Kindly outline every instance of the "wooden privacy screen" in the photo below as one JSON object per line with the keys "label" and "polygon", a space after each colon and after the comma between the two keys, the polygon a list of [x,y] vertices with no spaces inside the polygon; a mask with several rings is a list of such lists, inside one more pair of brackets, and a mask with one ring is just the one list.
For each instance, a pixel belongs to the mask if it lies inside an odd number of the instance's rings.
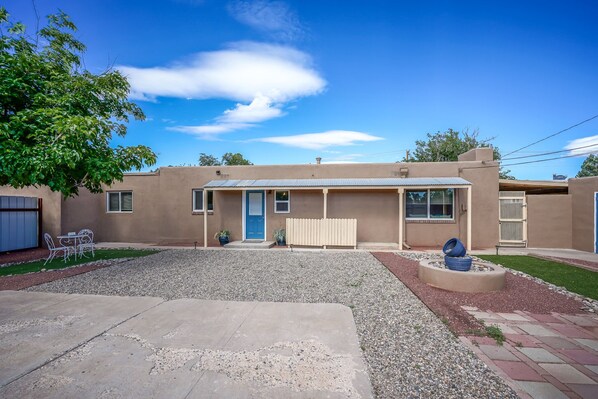
{"label": "wooden privacy screen", "polygon": [[286,244],[291,245],[320,246],[351,246],[356,248],[357,244],[357,219],[302,219],[286,218]]}

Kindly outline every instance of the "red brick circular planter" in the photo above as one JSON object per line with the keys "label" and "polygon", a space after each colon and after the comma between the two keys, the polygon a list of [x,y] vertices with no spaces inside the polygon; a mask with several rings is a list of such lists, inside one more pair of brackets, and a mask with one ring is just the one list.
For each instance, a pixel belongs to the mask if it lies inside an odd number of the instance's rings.
{"label": "red brick circular planter", "polygon": [[[475,293],[480,292],[498,291],[504,289],[506,271],[501,267],[484,263],[483,264],[493,269],[492,271],[476,272],[471,271],[467,272],[455,271],[440,268],[430,265],[431,260],[425,260],[420,262],[418,272],[418,276],[420,280],[432,286],[450,291]],[[483,263],[474,261],[474,263]]]}

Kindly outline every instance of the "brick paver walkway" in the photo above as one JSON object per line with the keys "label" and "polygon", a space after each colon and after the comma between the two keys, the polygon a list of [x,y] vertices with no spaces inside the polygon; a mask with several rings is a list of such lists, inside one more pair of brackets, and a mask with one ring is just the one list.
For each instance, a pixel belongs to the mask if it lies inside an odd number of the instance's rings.
{"label": "brick paver walkway", "polygon": [[470,307],[462,307],[469,313],[486,324],[500,327],[506,338],[506,342],[500,347],[493,339],[486,337],[466,336],[460,337],[481,359],[502,377],[524,398],[540,398],[544,399],[559,398],[598,398],[598,316],[593,314],[568,315],[555,313],[548,315],[517,311],[510,313],[497,313]]}

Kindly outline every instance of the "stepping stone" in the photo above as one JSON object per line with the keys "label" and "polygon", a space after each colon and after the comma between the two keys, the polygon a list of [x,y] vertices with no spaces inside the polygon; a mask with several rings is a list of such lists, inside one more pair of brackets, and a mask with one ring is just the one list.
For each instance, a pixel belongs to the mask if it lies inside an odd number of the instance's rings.
{"label": "stepping stone", "polygon": [[521,329],[527,333],[534,336],[541,337],[558,337],[559,334],[544,327],[536,324],[519,324],[517,327]]}
{"label": "stepping stone", "polygon": [[518,381],[536,381],[543,382],[545,381],[540,374],[539,374],[533,369],[525,363],[518,361],[504,361],[498,360],[493,362],[501,369],[511,378]]}
{"label": "stepping stone", "polygon": [[502,360],[519,361],[519,359],[507,349],[503,346],[479,345],[479,349],[491,359],[494,360]]}
{"label": "stepping stone", "polygon": [[509,325],[502,323],[489,322],[488,325],[489,326],[494,326],[499,328],[503,334],[516,334],[519,332],[517,331],[509,326]]}
{"label": "stepping stone", "polygon": [[593,399],[598,398],[598,385],[592,384],[569,384],[573,391],[579,395],[584,399]]}
{"label": "stepping stone", "polygon": [[567,315],[564,314],[560,316],[571,322],[579,326],[586,327],[598,327],[598,322],[592,318],[590,317]]}
{"label": "stepping stone", "polygon": [[477,307],[467,306],[461,306],[462,309],[466,311],[478,311],[479,309]]}
{"label": "stepping stone", "polygon": [[545,314],[537,314],[529,313],[529,316],[541,322],[548,323],[546,322],[560,323],[561,321],[551,315]]}
{"label": "stepping stone", "polygon": [[598,375],[598,366],[596,365],[585,365],[585,367],[593,372],[597,375]]}
{"label": "stepping stone", "polygon": [[557,379],[563,383],[570,384],[597,384],[593,380],[570,365],[566,364],[541,363],[538,365],[547,371]]}
{"label": "stepping stone", "polygon": [[597,340],[579,338],[577,339],[574,340],[578,342],[581,344],[598,352],[598,340]]}
{"label": "stepping stone", "polygon": [[534,399],[566,399],[569,398],[553,385],[549,383],[545,382],[518,381],[517,384]]}
{"label": "stepping stone", "polygon": [[551,323],[549,323],[548,326],[559,332],[559,333],[568,338],[585,338],[590,339],[595,338],[591,334],[585,331],[580,328],[570,325]]}
{"label": "stepping stone", "polygon": [[469,313],[477,319],[481,319],[484,320],[488,319],[495,320],[503,320],[501,317],[495,314],[486,312],[476,311],[469,311]]}
{"label": "stepping stone", "polygon": [[512,313],[496,313],[505,319],[511,321],[524,321],[529,322],[530,320],[518,314]]}
{"label": "stepping stone", "polygon": [[576,343],[561,337],[539,337],[539,341],[540,340],[549,346],[555,349],[580,349],[580,346],[576,344]]}
{"label": "stepping stone", "polygon": [[524,347],[537,347],[538,345],[537,339],[529,335],[525,334],[504,334],[506,339],[514,346],[516,346],[519,344]]}
{"label": "stepping stone", "polygon": [[598,356],[595,355],[585,350],[581,349],[565,349],[561,352],[578,363],[584,365],[598,365]]}
{"label": "stepping stone", "polygon": [[516,348],[521,352],[533,361],[537,363],[541,362],[544,363],[564,363],[564,361],[543,348]]}

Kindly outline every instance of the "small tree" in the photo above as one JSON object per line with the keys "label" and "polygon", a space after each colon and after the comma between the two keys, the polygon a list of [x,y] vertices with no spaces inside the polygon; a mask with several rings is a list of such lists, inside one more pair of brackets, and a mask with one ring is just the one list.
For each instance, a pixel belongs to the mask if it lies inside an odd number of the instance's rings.
{"label": "small tree", "polygon": [[207,153],[201,153],[199,157],[199,166],[219,166],[222,164],[221,163],[215,156],[206,154]]}
{"label": "small tree", "polygon": [[254,165],[249,160],[245,159],[241,153],[234,153],[226,152],[222,157],[222,164],[225,165]]}
{"label": "small tree", "polygon": [[110,142],[113,134],[124,137],[127,131],[126,124],[131,116],[139,120],[144,120],[144,114],[138,106],[128,100],[130,84],[118,71],[109,70],[97,75],[83,69],[81,56],[85,50],[84,44],[74,38],[75,25],[63,12],[48,16],[48,23],[33,36],[26,35],[24,24],[9,22],[9,15],[4,7],[0,7],[0,183],[18,188],[29,186],[45,185],[54,191],[59,191],[66,197],[76,195],[81,186],[93,192],[101,192],[103,184],[110,185],[117,180],[122,180],[124,171],[155,164],[156,156],[147,146],[111,147]]}
{"label": "small tree", "polygon": [[245,159],[241,153],[236,153],[226,152],[219,161],[215,156],[201,153],[199,159],[199,166],[217,166],[224,165],[228,166],[235,165],[254,165],[249,160]]}
{"label": "small tree", "polygon": [[590,154],[584,161],[581,166],[580,170],[576,176],[577,178],[584,177],[598,176],[598,155]]}
{"label": "small tree", "polygon": [[[456,131],[450,128],[446,131],[433,134],[427,132],[427,140],[416,140],[416,148],[413,157],[403,159],[403,162],[440,162],[457,161],[459,155],[475,148],[486,147],[491,147],[490,142],[493,138],[487,139],[478,139],[479,131],[477,129],[470,133],[467,129],[462,132]],[[510,170],[500,168],[499,173],[499,178],[504,179],[515,179],[510,174]],[[500,160],[501,156],[498,148],[493,146],[494,160]]]}

